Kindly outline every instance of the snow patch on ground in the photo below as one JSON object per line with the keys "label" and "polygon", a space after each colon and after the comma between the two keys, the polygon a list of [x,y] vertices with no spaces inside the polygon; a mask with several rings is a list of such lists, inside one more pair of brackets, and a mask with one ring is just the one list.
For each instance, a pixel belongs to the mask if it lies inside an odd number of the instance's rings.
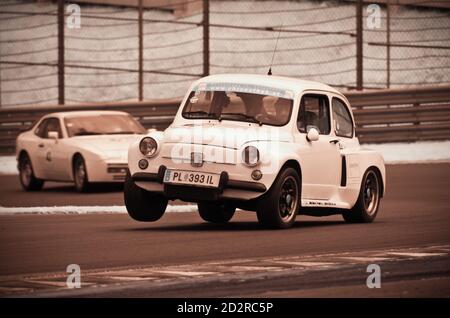
{"label": "snow patch on ground", "polygon": [[372,149],[380,152],[383,156],[386,163],[391,164],[423,163],[446,162],[450,161],[450,141],[422,141],[424,142],[404,143],[372,144],[364,144],[363,147],[368,149]]}
{"label": "snow patch on ground", "polygon": [[[127,213],[125,206],[63,206],[41,207],[6,207],[0,206],[0,215],[23,214],[85,214],[100,213],[123,214]],[[166,212],[173,213],[180,213],[197,212],[197,205],[169,205],[166,210]]]}
{"label": "snow patch on ground", "polygon": [[0,156],[0,175],[14,175],[18,174],[17,166],[17,162],[15,156]]}

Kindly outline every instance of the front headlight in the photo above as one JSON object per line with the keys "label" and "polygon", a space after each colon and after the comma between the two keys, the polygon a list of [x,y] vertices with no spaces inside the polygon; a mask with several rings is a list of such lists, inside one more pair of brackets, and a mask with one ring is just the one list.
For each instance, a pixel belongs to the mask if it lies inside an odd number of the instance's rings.
{"label": "front headlight", "polygon": [[157,144],[156,140],[151,137],[146,137],[142,139],[139,145],[140,152],[145,156],[148,157],[152,157],[156,154],[158,145]]}
{"label": "front headlight", "polygon": [[243,151],[242,154],[242,159],[245,164],[252,167],[257,165],[259,163],[260,159],[259,151],[256,147],[252,146],[246,146]]}

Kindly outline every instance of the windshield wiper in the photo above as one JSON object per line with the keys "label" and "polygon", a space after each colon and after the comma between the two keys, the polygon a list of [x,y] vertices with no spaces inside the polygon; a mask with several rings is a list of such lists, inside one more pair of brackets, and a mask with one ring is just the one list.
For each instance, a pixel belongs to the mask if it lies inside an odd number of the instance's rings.
{"label": "windshield wiper", "polygon": [[206,118],[211,118],[215,117],[215,114],[212,114],[205,111],[193,111],[191,112],[184,112],[183,115],[184,116],[200,118],[202,118],[206,116]]}
{"label": "windshield wiper", "polygon": [[219,117],[219,121],[220,121],[226,116],[239,116],[252,121],[259,124],[261,126],[263,125],[262,121],[261,121],[257,119],[253,116],[241,113],[222,113]]}

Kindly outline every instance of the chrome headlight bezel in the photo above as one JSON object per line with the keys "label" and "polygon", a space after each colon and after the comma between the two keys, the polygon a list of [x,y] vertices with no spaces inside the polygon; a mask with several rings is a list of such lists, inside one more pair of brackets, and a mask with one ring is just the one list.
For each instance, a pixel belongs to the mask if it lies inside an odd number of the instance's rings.
{"label": "chrome headlight bezel", "polygon": [[152,158],[153,157],[157,154],[158,149],[158,145],[157,141],[154,138],[150,137],[145,137],[140,141],[139,145],[139,149],[142,155],[143,155],[148,158]]}
{"label": "chrome headlight bezel", "polygon": [[260,162],[260,154],[258,148],[254,146],[250,145],[248,145],[243,149],[242,154],[242,161],[245,165],[249,167],[253,167],[257,166]]}

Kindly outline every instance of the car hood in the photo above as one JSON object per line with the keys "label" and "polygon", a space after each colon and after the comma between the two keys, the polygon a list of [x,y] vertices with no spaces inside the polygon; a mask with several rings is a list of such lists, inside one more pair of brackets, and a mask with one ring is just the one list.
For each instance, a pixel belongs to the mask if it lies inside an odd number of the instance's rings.
{"label": "car hood", "polygon": [[292,141],[292,134],[284,127],[278,127],[265,125],[259,126],[258,124],[227,121],[197,125],[188,124],[182,125],[172,126],[164,132],[164,142],[177,143],[204,144],[237,149],[243,145],[250,142],[288,142]]}
{"label": "car hood", "polygon": [[80,148],[94,153],[98,155],[104,159],[115,159],[118,161],[126,161],[127,157],[128,149],[129,145],[137,139],[141,138],[145,135],[102,135],[82,136],[78,136],[70,138],[71,143]]}

